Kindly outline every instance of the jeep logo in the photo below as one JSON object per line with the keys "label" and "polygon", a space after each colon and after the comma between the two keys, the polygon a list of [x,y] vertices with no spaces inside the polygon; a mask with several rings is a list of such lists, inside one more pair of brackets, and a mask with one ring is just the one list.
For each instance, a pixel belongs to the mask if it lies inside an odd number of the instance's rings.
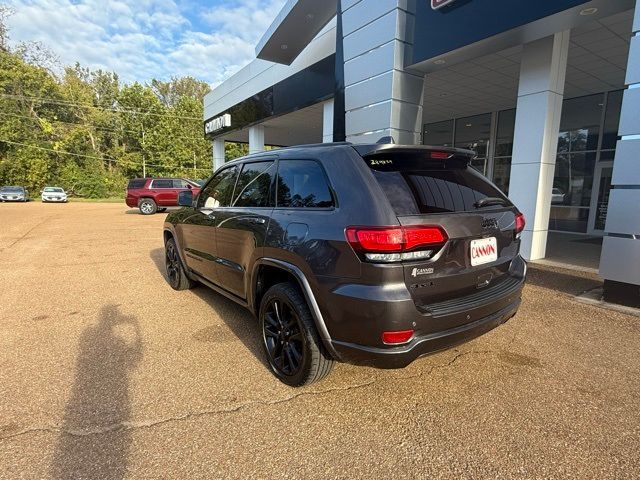
{"label": "jeep logo", "polygon": [[481,225],[483,229],[498,229],[498,221],[494,218],[483,218]]}
{"label": "jeep logo", "polygon": [[431,0],[431,7],[434,11],[435,10],[439,9],[451,3],[456,0]]}

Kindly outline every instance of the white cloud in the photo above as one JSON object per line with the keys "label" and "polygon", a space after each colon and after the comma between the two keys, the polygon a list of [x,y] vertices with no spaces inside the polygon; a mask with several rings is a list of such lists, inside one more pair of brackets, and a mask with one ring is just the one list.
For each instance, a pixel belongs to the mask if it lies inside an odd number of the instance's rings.
{"label": "white cloud", "polygon": [[284,3],[284,0],[223,0],[224,6],[204,8],[200,2],[193,4],[179,4],[172,0],[8,0],[16,14],[9,19],[10,35],[13,42],[40,41],[51,49],[65,65],[71,65],[78,61],[84,66],[115,71],[126,82],[138,81],[145,82],[153,78],[166,79],[172,76],[190,75],[216,85],[254,58],[256,44]]}

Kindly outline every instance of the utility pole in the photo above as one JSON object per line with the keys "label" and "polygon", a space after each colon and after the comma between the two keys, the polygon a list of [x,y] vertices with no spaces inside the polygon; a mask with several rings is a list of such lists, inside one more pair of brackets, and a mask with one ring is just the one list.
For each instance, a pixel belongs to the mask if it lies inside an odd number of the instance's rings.
{"label": "utility pole", "polygon": [[142,128],[142,152],[143,172],[143,178],[146,178],[146,168],[145,147],[145,136],[144,123],[144,119],[143,117]]}

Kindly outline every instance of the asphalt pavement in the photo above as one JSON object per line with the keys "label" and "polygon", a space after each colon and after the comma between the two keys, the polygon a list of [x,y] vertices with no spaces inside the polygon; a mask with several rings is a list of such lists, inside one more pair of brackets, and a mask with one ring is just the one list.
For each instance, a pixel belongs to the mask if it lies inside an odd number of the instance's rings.
{"label": "asphalt pavement", "polygon": [[163,280],[162,214],[144,217],[120,204],[31,204],[0,204],[0,479],[39,478],[181,478],[577,478],[639,478],[640,463],[640,318],[576,302],[572,297],[599,284],[595,275],[546,267],[532,267],[519,314],[506,324],[468,344],[418,360],[403,370],[383,370],[339,364],[330,377],[307,388],[292,389],[278,382],[267,370],[260,347],[258,327],[249,312],[203,287],[176,293]]}

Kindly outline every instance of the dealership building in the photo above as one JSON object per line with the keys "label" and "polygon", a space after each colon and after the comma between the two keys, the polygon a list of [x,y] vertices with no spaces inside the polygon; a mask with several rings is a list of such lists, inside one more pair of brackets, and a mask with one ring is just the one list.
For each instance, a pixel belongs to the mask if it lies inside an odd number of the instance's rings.
{"label": "dealership building", "polygon": [[522,252],[527,259],[567,264],[598,272],[605,281],[605,298],[633,304],[640,301],[640,41],[640,0],[288,0],[256,48],[256,59],[212,91],[205,99],[204,133],[213,141],[214,166],[223,165],[225,141],[248,143],[251,152],[263,151],[266,145],[280,146],[337,141],[372,144],[387,136],[399,144],[421,144],[467,148],[477,152],[472,165],[499,186],[525,214],[528,222],[522,238]]}

